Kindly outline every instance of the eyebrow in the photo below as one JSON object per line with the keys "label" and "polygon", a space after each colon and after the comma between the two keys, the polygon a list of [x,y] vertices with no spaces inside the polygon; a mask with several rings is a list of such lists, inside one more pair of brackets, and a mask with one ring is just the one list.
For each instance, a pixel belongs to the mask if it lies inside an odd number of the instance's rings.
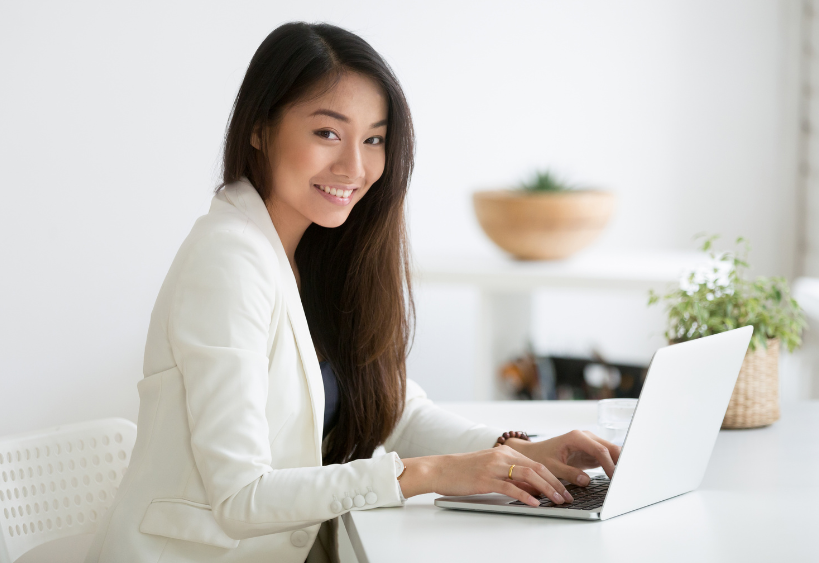
{"label": "eyebrow", "polygon": [[[350,119],[346,116],[337,112],[327,109],[319,109],[310,114],[310,118],[311,117],[319,115],[324,115],[336,119],[345,123],[349,123]],[[369,127],[374,128],[387,125],[389,120],[384,119],[373,124]]]}

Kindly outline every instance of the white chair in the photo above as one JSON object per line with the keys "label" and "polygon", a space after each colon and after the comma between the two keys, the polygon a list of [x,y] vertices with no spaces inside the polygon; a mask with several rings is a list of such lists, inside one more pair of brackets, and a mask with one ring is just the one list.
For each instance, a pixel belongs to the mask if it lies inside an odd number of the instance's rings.
{"label": "white chair", "polygon": [[136,437],[136,425],[125,419],[109,418],[61,426],[0,438],[0,554],[0,563],[12,563],[25,553],[44,543],[67,536],[94,533],[100,519],[111,503],[128,466]]}

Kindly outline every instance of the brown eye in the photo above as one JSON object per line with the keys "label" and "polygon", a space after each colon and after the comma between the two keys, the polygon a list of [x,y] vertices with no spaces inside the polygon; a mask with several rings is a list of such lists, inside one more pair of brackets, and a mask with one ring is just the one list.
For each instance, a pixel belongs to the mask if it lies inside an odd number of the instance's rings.
{"label": "brown eye", "polygon": [[384,142],[385,142],[383,137],[372,137],[367,140],[367,142],[371,141],[375,141],[376,142],[371,142],[368,144],[379,145],[384,144]]}
{"label": "brown eye", "polygon": [[319,130],[321,131],[316,131],[315,134],[325,139],[331,140],[335,140],[330,137],[330,135],[334,135],[336,140],[338,137],[335,132],[328,130]]}

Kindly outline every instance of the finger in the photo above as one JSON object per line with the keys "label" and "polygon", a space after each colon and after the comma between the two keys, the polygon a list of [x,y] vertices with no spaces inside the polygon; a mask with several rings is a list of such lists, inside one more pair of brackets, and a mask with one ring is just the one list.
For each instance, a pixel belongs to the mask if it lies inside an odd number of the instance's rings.
{"label": "finger", "polygon": [[621,452],[621,447],[600,437],[589,431],[584,432],[592,439],[604,445],[608,449],[613,461],[615,464],[619,461],[619,457]]}
{"label": "finger", "polygon": [[538,507],[540,503],[535,497],[523,490],[513,485],[511,481],[508,480],[504,481],[492,481],[497,484],[494,491],[508,496],[514,498],[534,507]]}
{"label": "finger", "polygon": [[590,483],[590,478],[585,472],[575,467],[563,463],[555,460],[550,465],[549,470],[557,477],[566,480],[576,485],[584,487]]}
{"label": "finger", "polygon": [[508,481],[515,486],[525,491],[533,496],[537,498],[543,494],[538,490],[534,487],[525,482],[513,480]]}
{"label": "finger", "polygon": [[[538,488],[548,497],[558,503],[562,503],[564,500],[570,502],[574,500],[572,496],[558,478],[553,475],[545,465],[541,464],[514,450],[511,450],[511,455],[516,459],[514,460],[518,467],[524,467],[534,472],[540,479],[522,478],[517,479],[528,482]],[[546,483],[547,488],[544,490],[540,480]]]}
{"label": "finger", "polygon": [[531,467],[545,480],[568,502],[573,502],[573,497],[566,488],[563,482],[561,482],[557,476],[547,467],[543,464],[535,462],[531,462],[534,464]]}
{"label": "finger", "polygon": [[602,467],[609,478],[613,476],[615,465],[608,448],[603,444],[591,438],[584,432],[575,434],[577,439],[576,446],[586,453],[594,457]]}
{"label": "finger", "polygon": [[537,470],[525,465],[517,465],[513,468],[512,475],[512,479],[522,481],[530,484],[539,490],[550,499],[557,504],[561,504],[567,500],[558,490],[565,491],[568,496],[568,493],[560,482],[544,467],[545,472],[555,481],[556,485],[551,483],[543,476],[541,476]]}
{"label": "finger", "polygon": [[542,464],[536,462],[509,447],[502,446],[497,449],[501,464],[515,464],[514,468],[506,475],[507,479],[525,482],[532,486],[557,504],[561,504],[566,501],[570,502],[574,500],[563,484]]}

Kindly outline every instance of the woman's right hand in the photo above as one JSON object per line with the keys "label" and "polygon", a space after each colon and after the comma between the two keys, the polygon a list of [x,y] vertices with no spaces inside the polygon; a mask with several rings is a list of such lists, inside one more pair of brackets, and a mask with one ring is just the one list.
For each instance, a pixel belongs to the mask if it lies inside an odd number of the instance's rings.
{"label": "woman's right hand", "polygon": [[[405,497],[432,492],[449,496],[495,493],[501,493],[535,507],[539,506],[539,501],[531,495],[541,493],[557,504],[573,500],[563,484],[542,464],[534,461],[505,445],[470,453],[408,458],[402,460],[406,468],[399,484]],[[511,465],[515,466],[509,479]]]}

